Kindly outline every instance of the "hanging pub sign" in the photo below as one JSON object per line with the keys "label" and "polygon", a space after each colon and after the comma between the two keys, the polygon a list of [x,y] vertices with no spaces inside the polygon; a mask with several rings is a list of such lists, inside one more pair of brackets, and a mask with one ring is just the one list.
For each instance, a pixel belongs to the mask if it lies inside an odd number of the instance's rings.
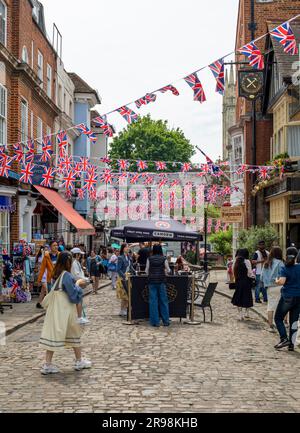
{"label": "hanging pub sign", "polygon": [[236,206],[234,207],[222,207],[221,210],[221,219],[223,223],[241,223],[243,222],[244,210],[243,206]]}

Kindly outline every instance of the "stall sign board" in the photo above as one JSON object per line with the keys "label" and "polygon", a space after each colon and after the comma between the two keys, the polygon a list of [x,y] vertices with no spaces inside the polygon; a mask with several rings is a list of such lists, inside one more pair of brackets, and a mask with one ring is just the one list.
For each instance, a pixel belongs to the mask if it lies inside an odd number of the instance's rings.
{"label": "stall sign board", "polygon": [[222,222],[227,223],[239,223],[243,222],[243,219],[244,211],[242,206],[236,206],[234,207],[225,207],[221,208],[221,218]]}
{"label": "stall sign board", "polygon": [[[169,302],[169,311],[170,317],[185,318],[187,317],[187,301],[188,289],[192,282],[192,278],[188,276],[168,276],[166,285]],[[148,276],[131,276],[132,287],[131,292],[132,316],[132,320],[149,319],[149,299]]]}

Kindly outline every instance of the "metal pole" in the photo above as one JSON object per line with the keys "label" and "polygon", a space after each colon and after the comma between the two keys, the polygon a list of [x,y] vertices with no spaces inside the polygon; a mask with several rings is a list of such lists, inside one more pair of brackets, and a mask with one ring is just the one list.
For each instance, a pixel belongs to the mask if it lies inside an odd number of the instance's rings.
{"label": "metal pole", "polygon": [[204,211],[204,271],[207,272],[208,272],[208,264],[207,247],[207,234],[208,236],[207,229],[207,208],[205,208]]}
{"label": "metal pole", "polygon": [[[256,156],[256,101],[255,99],[252,103],[252,164],[254,167],[257,163]],[[257,224],[257,200],[256,195],[252,197],[252,217],[253,225],[256,226]],[[256,179],[256,173],[254,172],[251,177],[252,179],[252,185],[255,185]]]}

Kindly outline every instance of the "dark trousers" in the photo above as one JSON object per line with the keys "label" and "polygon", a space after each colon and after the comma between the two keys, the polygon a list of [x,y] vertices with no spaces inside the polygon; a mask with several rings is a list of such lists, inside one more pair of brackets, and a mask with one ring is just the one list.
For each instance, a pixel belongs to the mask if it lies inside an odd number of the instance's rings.
{"label": "dark trousers", "polygon": [[298,327],[298,323],[300,312],[300,297],[283,297],[282,294],[276,311],[274,320],[278,330],[280,337],[282,340],[287,338],[287,334],[286,329],[284,323],[284,319],[288,312],[290,313],[289,317],[290,333],[289,339],[291,345],[294,345],[297,333]]}

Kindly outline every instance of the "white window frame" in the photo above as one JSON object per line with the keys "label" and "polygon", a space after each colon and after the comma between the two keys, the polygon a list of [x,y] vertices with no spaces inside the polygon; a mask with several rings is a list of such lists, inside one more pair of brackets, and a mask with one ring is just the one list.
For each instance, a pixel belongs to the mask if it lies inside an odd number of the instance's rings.
{"label": "white window frame", "polygon": [[44,75],[44,58],[42,53],[38,50],[38,63],[37,61],[38,69],[38,76],[41,80],[42,81],[40,85],[41,88],[43,88],[43,84],[44,78],[43,73]]}
{"label": "white window frame", "polygon": [[0,2],[4,7],[5,13],[5,17],[3,18],[4,22],[4,42],[0,41],[4,46],[7,46],[7,7],[6,3],[2,0],[0,0]]}
{"label": "white window frame", "polygon": [[47,62],[47,95],[51,100],[52,96],[52,67]]}
{"label": "white window frame", "polygon": [[[29,113],[28,106],[28,102],[25,98],[21,98],[21,142],[25,145],[28,140],[28,111]],[[23,112],[22,107],[25,106],[26,108],[25,131],[23,128],[23,118],[22,116]]]}
{"label": "white window frame", "polygon": [[22,61],[23,63],[27,63],[27,64],[29,63],[29,59],[27,47],[24,44],[22,51]]}
{"label": "white window frame", "polygon": [[37,141],[36,139],[37,145],[37,153],[40,154],[42,153],[43,137],[43,122],[41,118],[37,117]]}
{"label": "white window frame", "polygon": [[[7,90],[4,86],[0,84],[0,121],[2,124],[2,128],[0,128],[1,133],[0,134],[0,145],[7,146],[7,141],[6,143],[7,137]],[[2,110],[2,96],[3,94],[4,109],[2,113]]]}
{"label": "white window frame", "polygon": [[2,239],[2,248],[5,248],[10,254],[10,213],[8,212],[0,212],[0,235]]}
{"label": "white window frame", "polygon": [[34,69],[34,41],[32,40],[31,55],[31,68]]}
{"label": "white window frame", "polygon": [[32,110],[31,113],[31,122],[30,135],[31,137],[29,138],[34,139],[34,114]]}

